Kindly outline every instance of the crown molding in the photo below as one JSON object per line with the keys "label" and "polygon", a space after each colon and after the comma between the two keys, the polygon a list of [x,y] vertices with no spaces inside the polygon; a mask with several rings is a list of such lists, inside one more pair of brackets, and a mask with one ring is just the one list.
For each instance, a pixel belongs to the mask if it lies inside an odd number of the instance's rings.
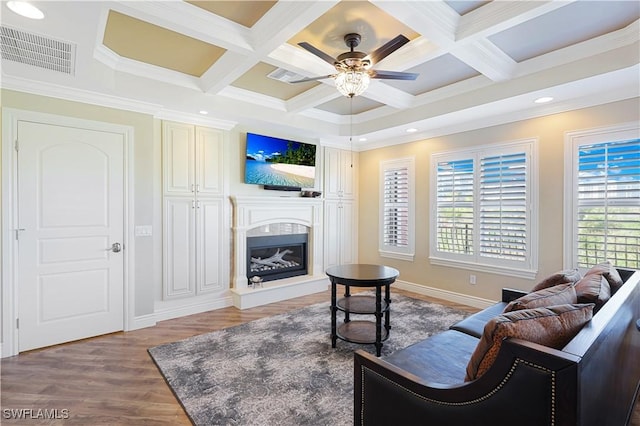
{"label": "crown molding", "polygon": [[234,121],[218,119],[206,116],[186,113],[172,110],[161,110],[154,115],[155,118],[163,120],[167,120],[181,122],[194,125],[199,125],[224,130],[232,130],[238,123]]}
{"label": "crown molding", "polygon": [[51,97],[105,107],[153,115],[163,108],[158,104],[139,101],[81,89],[71,88],[50,83],[31,80],[13,76],[2,75],[2,88],[43,96]]}

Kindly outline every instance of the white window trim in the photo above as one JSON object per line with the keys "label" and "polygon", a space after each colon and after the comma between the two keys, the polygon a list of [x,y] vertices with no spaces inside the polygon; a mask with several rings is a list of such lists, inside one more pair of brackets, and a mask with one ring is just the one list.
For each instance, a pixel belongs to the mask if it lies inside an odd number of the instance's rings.
{"label": "white window trim", "polygon": [[578,147],[585,144],[609,142],[620,140],[640,138],[640,125],[636,121],[615,125],[565,132],[564,156],[565,160],[564,208],[563,257],[563,269],[574,269],[577,265],[577,220],[577,197],[575,191],[578,178]]}
{"label": "white window trim", "polygon": [[[430,188],[430,221],[429,262],[434,265],[464,269],[528,279],[535,279],[538,267],[538,238],[539,234],[538,217],[539,195],[538,172],[538,138],[525,139],[484,145],[471,148],[433,153],[431,157]],[[437,162],[449,159],[462,159],[466,157],[476,156],[484,152],[493,154],[499,153],[501,149],[509,150],[514,148],[522,148],[527,152],[529,164],[528,172],[530,173],[529,180],[529,233],[528,262],[520,266],[499,262],[493,263],[480,261],[480,257],[475,254],[471,256],[452,254],[451,258],[437,255],[437,187]],[[479,215],[475,214],[474,232],[477,232]],[[474,185],[474,199],[478,199],[479,186]],[[474,174],[478,169],[479,165],[474,163]],[[477,244],[476,237],[473,244]]]}
{"label": "white window trim", "polygon": [[[387,258],[409,261],[414,261],[415,255],[415,157],[406,157],[391,160],[381,161],[379,171],[380,180],[379,225],[379,256]],[[392,247],[384,245],[384,171],[391,168],[397,168],[400,167],[407,167],[408,171],[409,185],[409,221],[408,246],[404,248],[400,247]]]}

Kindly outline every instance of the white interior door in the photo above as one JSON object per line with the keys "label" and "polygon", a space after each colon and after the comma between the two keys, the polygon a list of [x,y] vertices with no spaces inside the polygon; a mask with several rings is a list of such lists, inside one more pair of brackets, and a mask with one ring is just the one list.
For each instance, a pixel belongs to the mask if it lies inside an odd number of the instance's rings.
{"label": "white interior door", "polygon": [[39,123],[20,121],[18,125],[18,227],[24,230],[18,231],[18,284],[19,352],[32,349],[122,330],[124,323],[123,231],[124,227],[124,136],[120,134]]}

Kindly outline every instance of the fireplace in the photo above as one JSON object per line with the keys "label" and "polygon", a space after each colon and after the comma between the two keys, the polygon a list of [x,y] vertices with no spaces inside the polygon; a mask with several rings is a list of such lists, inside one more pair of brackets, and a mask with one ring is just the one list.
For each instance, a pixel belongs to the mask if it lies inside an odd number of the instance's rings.
{"label": "fireplace", "polygon": [[290,235],[263,236],[247,237],[247,277],[250,279],[255,276],[261,277],[263,281],[269,281],[307,274],[307,234],[294,234]]}
{"label": "fireplace", "polygon": [[[233,205],[233,262],[231,295],[235,306],[244,309],[327,290],[328,280],[323,268],[323,241],[322,214],[323,200],[301,197],[236,196],[231,198]],[[276,260],[274,269],[251,270],[251,257],[261,260],[272,258]],[[255,286],[250,279],[257,275],[264,281],[264,285]]]}

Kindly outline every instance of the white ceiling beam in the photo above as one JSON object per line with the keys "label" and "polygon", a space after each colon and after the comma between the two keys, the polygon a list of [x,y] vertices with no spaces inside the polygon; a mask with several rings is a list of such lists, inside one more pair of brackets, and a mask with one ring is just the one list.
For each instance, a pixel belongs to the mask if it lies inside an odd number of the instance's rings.
{"label": "white ceiling beam", "polygon": [[455,41],[455,37],[460,17],[452,8],[442,1],[405,1],[372,0],[371,2],[384,11],[429,40],[442,48],[449,48]]}
{"label": "white ceiling beam", "polygon": [[281,67],[307,77],[314,77],[333,74],[336,73],[336,69],[326,62],[304,50],[291,45],[286,42],[271,51],[268,57],[264,61],[276,66]]}
{"label": "white ceiling beam", "polygon": [[[202,90],[210,94],[219,92],[258,63],[266,59],[274,51],[282,51],[280,60],[284,63],[290,63],[292,57],[302,54],[302,50],[288,45],[287,41],[294,35],[310,24],[333,5],[335,1],[322,1],[313,3],[301,2],[278,2],[249,30],[251,42],[253,48],[251,57],[240,55],[230,51],[226,52],[203,76],[201,84]],[[291,48],[283,50],[283,45]],[[313,61],[307,63],[314,65]]]}
{"label": "white ceiling beam", "polygon": [[[538,56],[517,64],[516,75],[518,77],[528,75],[556,67],[592,57],[596,58],[601,54],[635,44],[639,44],[640,25],[640,21],[636,21],[622,29],[573,45]],[[640,53],[640,49],[630,50],[636,54],[632,56],[622,55],[626,59],[633,59],[634,57],[637,64]]]}
{"label": "white ceiling beam", "polygon": [[380,80],[372,79],[369,87],[362,96],[367,98],[392,107],[400,109],[405,109],[411,107],[413,104],[414,96],[408,93],[386,84],[383,84]]}
{"label": "white ceiling beam", "polygon": [[266,55],[270,52],[286,42],[334,6],[339,0],[329,0],[325,1],[302,2],[286,1],[279,1],[255,24],[251,30],[251,34],[252,44],[256,52]]}
{"label": "white ceiling beam", "polygon": [[286,108],[289,113],[297,113],[317,106],[330,101],[342,95],[338,92],[333,83],[329,84],[325,84],[319,85],[296,96],[290,99],[286,103]]}
{"label": "white ceiling beam", "polygon": [[565,6],[576,0],[554,0],[552,1],[493,1],[461,17],[460,19],[455,38],[457,42],[471,41],[490,36]]}
{"label": "white ceiling beam", "polygon": [[249,54],[252,50],[250,32],[248,28],[221,17],[215,15],[183,1],[126,1],[124,2],[116,2],[113,9],[134,17],[170,30],[226,49]]}
{"label": "white ceiling beam", "polygon": [[517,63],[509,56],[487,39],[482,39],[470,44],[466,44],[455,48],[450,51],[451,54],[487,77],[494,81],[504,81],[512,78],[515,73]]}

